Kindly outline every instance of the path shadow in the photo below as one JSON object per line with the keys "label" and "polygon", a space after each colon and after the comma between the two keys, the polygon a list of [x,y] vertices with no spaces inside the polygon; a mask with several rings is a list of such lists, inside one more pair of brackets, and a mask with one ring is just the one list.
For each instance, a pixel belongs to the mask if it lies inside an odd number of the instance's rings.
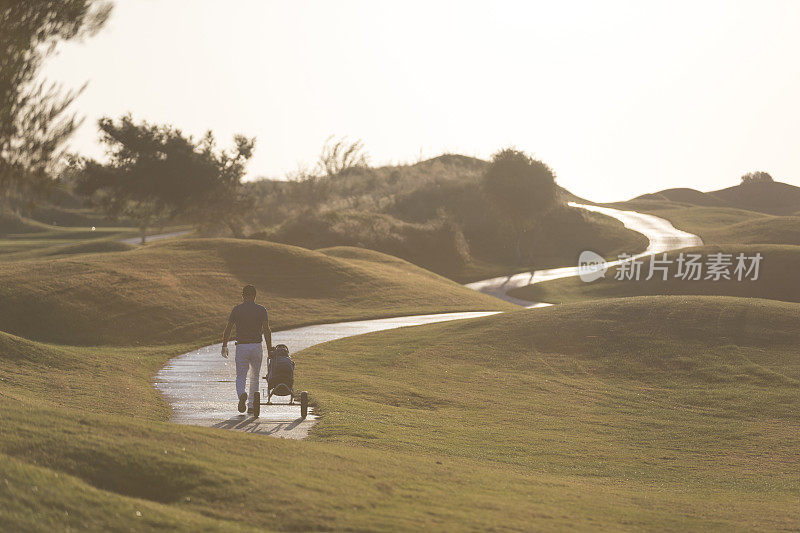
{"label": "path shadow", "polygon": [[239,415],[231,418],[227,420],[216,423],[211,427],[268,435],[273,435],[291,431],[298,427],[305,419],[299,417],[291,420],[281,420],[246,417]]}
{"label": "path shadow", "polygon": [[213,425],[212,427],[224,429],[240,429],[246,426],[250,422],[250,418],[244,415],[238,415]]}
{"label": "path shadow", "polygon": [[532,270],[519,272],[507,275],[499,287],[504,288],[515,278],[519,277],[526,274],[529,276],[528,285],[532,284],[535,274],[536,270],[534,269]]}

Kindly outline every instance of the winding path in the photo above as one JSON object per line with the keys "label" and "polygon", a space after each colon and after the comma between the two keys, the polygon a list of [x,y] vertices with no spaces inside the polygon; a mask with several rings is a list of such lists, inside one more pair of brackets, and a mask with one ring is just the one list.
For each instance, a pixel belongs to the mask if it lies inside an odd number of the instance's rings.
{"label": "winding path", "polygon": [[[312,412],[306,420],[301,419],[298,405],[288,405],[279,397],[274,405],[262,408],[260,418],[237,414],[234,388],[235,368],[233,358],[223,359],[220,355],[220,344],[215,344],[174,358],[156,375],[154,385],[166,398],[172,409],[171,421],[182,424],[230,429],[279,437],[300,439],[305,437],[317,419]],[[293,353],[317,344],[346,337],[388,329],[487,316],[497,312],[465,312],[414,316],[325,324],[304,327],[273,333],[273,342],[286,344]],[[628,228],[643,234],[649,239],[649,246],[640,256],[703,244],[698,236],[678,230],[665,220],[651,215],[597,206],[569,203],[573,206],[600,213],[618,219]],[[507,291],[533,283],[578,275],[578,266],[544,270],[495,278],[468,284],[465,286],[529,308],[550,305],[534,303],[509,297]],[[605,264],[606,268],[620,262],[614,261]]]}
{"label": "winding path", "polygon": [[[183,231],[178,231],[158,234],[148,235],[145,238],[145,243],[170,238],[182,236],[190,233],[192,230],[181,230]],[[142,244],[141,236],[127,238],[121,239],[120,238],[120,242],[127,244],[137,245]]]}
{"label": "winding path", "polygon": [[[168,401],[172,410],[171,421],[183,424],[216,427],[290,438],[304,438],[317,419],[312,413],[304,421],[300,416],[300,405],[288,405],[285,398],[275,398],[274,405],[262,407],[260,418],[239,414],[236,410],[234,385],[235,375],[235,364],[233,358],[225,359],[220,356],[221,344],[214,344],[172,359],[156,376],[155,385]],[[286,344],[293,353],[320,343],[356,335],[389,329],[492,315],[499,312],[460,312],[334,323],[302,327],[273,333],[273,344]],[[265,374],[265,367],[260,374]]]}
{"label": "winding path", "polygon": [[[676,229],[669,221],[655,216],[631,211],[625,211],[604,207],[570,202],[568,205],[603,214],[620,220],[625,227],[643,234],[650,242],[645,251],[634,257],[639,257],[703,244],[699,236]],[[540,270],[499,277],[466,284],[467,287],[525,307],[539,307],[551,304],[534,303],[508,296],[508,291],[540,282],[579,275],[579,266]],[[604,263],[605,268],[617,265],[621,261],[613,261]]]}

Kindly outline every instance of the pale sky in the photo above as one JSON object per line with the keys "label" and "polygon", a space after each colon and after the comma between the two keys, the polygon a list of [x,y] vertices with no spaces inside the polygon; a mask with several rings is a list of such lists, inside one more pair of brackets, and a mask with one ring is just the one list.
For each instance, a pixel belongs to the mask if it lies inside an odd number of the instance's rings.
{"label": "pale sky", "polygon": [[71,145],[81,153],[98,156],[96,119],[131,112],[134,118],[172,124],[196,136],[211,128],[223,144],[229,144],[235,132],[257,137],[256,153],[249,166],[249,177],[282,177],[302,164],[312,165],[326,138],[333,134],[362,139],[374,165],[408,162],[450,151],[485,158],[509,144],[532,153],[555,169],[559,183],[575,193],[594,201],[620,200],[669,187],[691,187],[709,191],[738,183],[741,174],[755,169],[769,171],[775,179],[800,186],[800,1],[541,1],[422,1],[116,0],[113,16],[101,33],[82,44],[65,46],[46,66],[44,75],[68,88],[90,83],[74,106],[87,119]]}

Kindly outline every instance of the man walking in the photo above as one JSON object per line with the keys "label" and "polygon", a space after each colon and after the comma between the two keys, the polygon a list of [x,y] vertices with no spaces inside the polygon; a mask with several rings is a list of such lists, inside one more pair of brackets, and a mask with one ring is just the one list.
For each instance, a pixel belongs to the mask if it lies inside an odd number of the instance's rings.
{"label": "man walking", "polygon": [[[253,399],[258,389],[263,356],[261,340],[262,334],[268,348],[272,350],[272,340],[267,311],[265,307],[255,303],[256,291],[254,285],[246,285],[242,290],[243,303],[235,306],[230,315],[223,335],[222,346],[222,356],[228,358],[227,346],[233,326],[236,325],[236,348],[235,353],[236,375],[236,389],[239,400],[238,408],[239,412],[253,413]],[[250,381],[249,394],[245,391],[248,369],[250,373]]]}

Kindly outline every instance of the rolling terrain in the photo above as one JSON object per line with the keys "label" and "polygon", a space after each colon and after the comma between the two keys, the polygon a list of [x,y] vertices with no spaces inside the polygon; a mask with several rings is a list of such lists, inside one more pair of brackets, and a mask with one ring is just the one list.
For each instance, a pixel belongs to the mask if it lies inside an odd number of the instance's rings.
{"label": "rolling terrain", "polygon": [[[356,462],[371,471],[377,461],[391,464],[399,458],[365,456],[344,447],[301,449],[289,447],[282,441],[208,430],[201,434],[169,423],[169,408],[151,383],[152,377],[170,357],[217,338],[243,283],[255,281],[262,300],[275,309],[272,326],[280,329],[303,323],[433,312],[450,309],[514,309],[510,305],[472,291],[401,260],[368,250],[339,248],[316,252],[283,245],[221,239],[198,239],[154,244],[122,252],[77,253],[59,258],[7,261],[2,272],[0,309],[0,416],[4,422],[0,439],[0,521],[10,530],[79,529],[125,530],[158,527],[180,529],[248,530],[239,513],[243,504],[260,516],[259,527],[277,528],[276,509],[293,510],[279,526],[300,529],[331,527],[330,511],[348,499],[355,504],[373,489],[369,476],[349,482],[342,478]],[[263,498],[266,489],[306,482],[332,488],[326,505],[309,493],[307,499]],[[398,461],[421,472],[426,463],[409,455]],[[293,457],[292,461],[254,461],[254,457]],[[348,506],[336,513],[340,524],[351,514]],[[247,478],[258,483],[258,497],[247,484]],[[296,512],[302,505],[310,514]],[[343,501],[342,490],[352,492]]]}
{"label": "rolling terrain", "polygon": [[[187,239],[116,251],[76,246],[62,254],[5,261],[0,276],[0,521],[11,529],[192,530],[371,530],[538,529],[685,530],[795,529],[800,527],[798,460],[800,441],[800,364],[795,351],[800,338],[800,296],[797,292],[798,245],[731,245],[701,247],[701,251],[765,252],[759,282],[699,283],[687,295],[678,284],[664,292],[649,283],[554,281],[529,287],[572,304],[524,311],[466,288],[402,260],[358,247],[308,249],[253,240]],[[275,329],[357,318],[462,310],[507,311],[490,317],[386,331],[318,345],[297,354],[297,389],[309,389],[320,421],[305,442],[168,423],[171,411],[150,381],[168,359],[216,339],[242,284],[252,282],[272,310]],[[756,214],[745,222],[788,217]]]}
{"label": "rolling terrain", "polygon": [[778,182],[742,184],[722,190],[705,193],[692,189],[670,189],[640,196],[628,201],[610,205],[622,209],[630,209],[650,213],[667,219],[680,229],[699,235],[706,244],[800,244],[800,220],[797,213],[800,208],[800,187]]}
{"label": "rolling terrain", "polygon": [[790,215],[796,213],[800,206],[800,187],[780,182],[761,182],[757,183],[744,183],[716,191],[704,192],[689,188],[682,188],[668,189],[654,193],[639,196],[633,200],[656,201],[707,207],[726,207],[753,211],[776,215]]}
{"label": "rolling terrain", "polygon": [[[796,355],[800,306],[767,300],[700,297],[647,297],[518,311],[481,319],[387,331],[321,345],[297,354],[300,387],[312,389],[322,418],[310,441],[297,442],[167,423],[163,404],[155,393],[141,394],[148,385],[145,371],[174,346],[140,350],[138,359],[131,348],[62,348],[2,335],[0,461],[5,481],[0,487],[0,514],[8,528],[71,527],[117,530],[156,527],[179,529],[268,529],[451,530],[468,524],[475,529],[567,528],[633,530],[657,524],[662,529],[792,529],[800,525],[797,447],[800,443],[800,368]],[[24,365],[70,369],[71,390],[20,368]],[[99,362],[115,381],[114,396],[80,386],[95,381]]]}
{"label": "rolling terrain", "polygon": [[200,342],[217,336],[244,283],[253,283],[263,299],[275,310],[272,323],[277,328],[324,322],[449,311],[510,309],[509,305],[485,295],[474,293],[451,281],[399,259],[368,251],[329,250],[316,252],[297,247],[249,240],[219,239],[191,239],[153,244],[130,251],[81,255],[6,263],[0,274],[0,331],[48,342],[89,345],[111,344]]}
{"label": "rolling terrain", "polygon": [[351,169],[333,178],[320,178],[290,183],[267,180],[250,184],[253,195],[264,199],[258,202],[256,230],[250,237],[315,249],[336,246],[353,246],[376,250],[399,257],[462,283],[522,270],[572,265],[581,251],[591,244],[601,254],[612,255],[625,251],[642,251],[647,244],[638,233],[627,229],[614,219],[597,214],[588,214],[565,205],[570,201],[585,201],[558,186],[560,204],[542,215],[538,229],[525,236],[524,249],[530,249],[532,259],[520,266],[516,257],[513,231],[500,213],[487,201],[482,185],[482,176],[489,162],[452,153],[440,156],[413,164]]}
{"label": "rolling terrain", "polygon": [[[587,283],[576,277],[545,281],[513,290],[509,294],[516,298],[553,303],[577,302],[597,299],[652,295],[704,295],[761,298],[800,303],[800,284],[797,279],[797,273],[800,268],[800,246],[778,245],[713,245],[686,249],[667,254],[667,260],[672,262],[672,268],[666,282],[657,271],[651,280],[647,280],[652,260],[648,258],[643,259],[640,280],[615,280],[619,267],[611,267],[601,279]],[[733,275],[733,266],[730,270],[732,279],[705,279],[708,273],[704,269],[701,280],[685,280],[675,277],[677,270],[676,261],[680,253],[697,253],[705,257],[715,253],[731,254],[734,259],[740,252],[749,258],[758,253],[762,254],[758,279],[738,281]]]}

